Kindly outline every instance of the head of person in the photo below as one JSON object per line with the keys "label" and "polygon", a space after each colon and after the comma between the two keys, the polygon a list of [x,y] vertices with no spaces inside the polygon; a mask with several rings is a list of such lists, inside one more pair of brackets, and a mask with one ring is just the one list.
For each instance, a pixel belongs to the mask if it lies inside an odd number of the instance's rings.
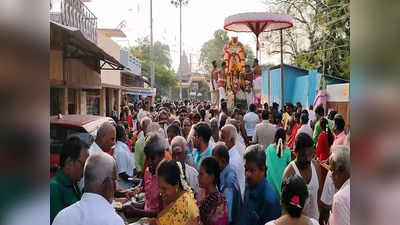
{"label": "head of person", "polygon": [[201,118],[201,115],[199,113],[195,113],[193,117],[193,124],[195,124],[199,122],[200,122]]}
{"label": "head of person", "polygon": [[246,72],[250,72],[251,70],[251,69],[250,65],[246,64],[245,66],[245,70]]}
{"label": "head of person", "polygon": [[183,121],[183,132],[184,136],[187,136],[189,133],[192,126],[192,122],[191,122],[190,118],[185,118]]}
{"label": "head of person", "polygon": [[265,104],[264,102],[263,109],[265,110],[269,110],[269,106],[267,102]]}
{"label": "head of person", "polygon": [[171,123],[171,125],[174,125],[179,127],[180,129],[181,127],[181,121],[177,120],[173,120]]}
{"label": "head of person", "polygon": [[264,109],[261,114],[262,121],[263,120],[269,120],[269,114],[270,114],[268,110],[269,109]]}
{"label": "head of person", "polygon": [[286,143],[286,133],[284,129],[282,128],[278,128],[275,133],[274,140],[274,142],[276,145],[278,152],[277,154],[279,158],[282,156],[283,148],[284,143]]}
{"label": "head of person", "polygon": [[322,131],[326,132],[326,133],[328,137],[328,141],[330,147],[333,144],[334,138],[331,131],[329,127],[328,120],[325,118],[321,118],[320,126]]}
{"label": "head of person", "polygon": [[183,186],[181,182],[181,171],[178,164],[175,160],[171,160],[165,159],[160,162],[160,164],[157,169],[157,176],[160,193],[161,198],[165,201],[168,202],[172,202],[177,195],[183,190]]}
{"label": "head of person", "polygon": [[317,120],[318,120],[323,117],[325,113],[324,108],[322,104],[318,105],[315,109],[315,113]]}
{"label": "head of person", "polygon": [[111,150],[112,146],[114,146],[116,142],[116,130],[114,126],[109,122],[104,122],[100,127],[97,132],[95,141],[98,146],[105,152],[107,152]]}
{"label": "head of person", "polygon": [[216,60],[213,60],[212,63],[212,65],[214,69],[217,68],[217,64]]}
{"label": "head of person", "polygon": [[331,120],[333,120],[335,116],[337,113],[337,111],[333,110],[331,110],[328,115],[328,119]]}
{"label": "head of person", "polygon": [[61,150],[60,155],[60,167],[73,184],[78,181],[83,177],[83,171],[85,162],[89,155],[88,150],[89,146],[83,141],[78,137],[69,137],[64,143]]}
{"label": "head of person", "polygon": [[203,122],[201,122],[197,124],[194,129],[194,139],[193,144],[195,148],[199,149],[202,147],[208,146],[210,138],[211,138],[212,134],[211,128],[210,127],[207,123]]}
{"label": "head of person", "polygon": [[225,127],[226,122],[228,118],[228,116],[224,113],[222,113],[221,115],[220,113],[219,126],[221,130],[224,125]]}
{"label": "head of person", "polygon": [[205,121],[206,113],[205,109],[203,108],[202,107],[199,111],[199,113],[201,117],[201,121]]}
{"label": "head of person", "polygon": [[302,113],[300,117],[300,122],[303,126],[303,124],[308,124],[309,118],[308,119],[308,114],[306,113]]}
{"label": "head of person", "polygon": [[256,187],[265,176],[266,172],[266,155],[264,150],[262,146],[257,144],[258,145],[252,145],[248,147],[247,146],[246,152],[244,156],[245,164],[245,169],[246,183],[252,188]]}
{"label": "head of person", "polygon": [[228,119],[227,124],[229,124],[233,125],[236,129],[237,132],[239,132],[240,128],[240,122],[238,120],[234,119]]}
{"label": "head of person", "polygon": [[253,62],[253,67],[257,66],[259,62],[258,63],[258,59],[254,59]]}
{"label": "head of person", "polygon": [[249,108],[250,112],[256,112],[257,109],[255,104],[250,104]]}
{"label": "head of person", "polygon": [[275,102],[273,102],[272,107],[274,110],[278,110],[279,106],[279,104]]}
{"label": "head of person", "polygon": [[332,153],[329,159],[330,170],[332,173],[332,179],[335,186],[338,191],[342,186],[350,177],[350,150],[347,146],[341,145],[337,145],[332,148]]}
{"label": "head of person", "polygon": [[219,133],[218,120],[216,118],[212,118],[210,122],[210,127],[212,131],[212,136],[214,140],[214,141],[218,141],[219,139]]}
{"label": "head of person", "polygon": [[110,204],[113,200],[116,187],[117,173],[116,164],[112,156],[106,153],[102,152],[98,152],[89,156],[85,164],[84,171],[84,180],[85,192],[98,194],[104,197]]}
{"label": "head of person", "polygon": [[140,126],[144,133],[144,135],[147,135],[147,129],[152,121],[149,117],[144,117],[140,122]]}
{"label": "head of person", "polygon": [[185,161],[186,155],[186,149],[188,148],[188,144],[185,138],[181,136],[177,136],[173,138],[171,142],[172,158],[176,161],[180,162],[183,165]]}
{"label": "head of person", "polygon": [[157,132],[151,132],[149,136],[147,138],[144,145],[144,151],[148,164],[150,172],[154,175],[157,167],[160,162],[164,157],[165,152],[168,148],[168,144],[167,144],[165,139]]}
{"label": "head of person", "polygon": [[313,110],[313,105],[310,105],[309,108],[309,110]]}
{"label": "head of person", "polygon": [[294,115],[294,122],[295,124],[299,124],[300,122],[301,112],[295,112]]}
{"label": "head of person", "polygon": [[221,129],[221,133],[220,140],[225,143],[228,148],[231,149],[236,143],[237,130],[236,130],[235,126],[231,124],[227,124]]}
{"label": "head of person", "polygon": [[282,186],[281,203],[282,207],[289,216],[295,218],[299,218],[302,214],[306,201],[308,197],[308,191],[307,186],[303,178],[297,175],[292,175],[287,178],[282,182]]}
{"label": "head of person", "polygon": [[222,100],[221,101],[221,109],[223,112],[227,112],[228,111],[227,106],[227,102]]}
{"label": "head of person", "polygon": [[297,111],[301,112],[302,108],[302,105],[299,101],[298,103],[297,101],[296,106]]}
{"label": "head of person", "polygon": [[171,124],[167,129],[168,143],[171,144],[172,139],[177,136],[180,135],[181,131],[180,133],[180,127],[175,124]]}
{"label": "head of person", "polygon": [[224,60],[221,64],[221,67],[224,68],[226,67],[226,62]]}
{"label": "head of person", "polygon": [[314,143],[312,139],[308,134],[304,133],[300,133],[296,136],[295,143],[295,149],[294,149],[296,157],[295,162],[297,167],[301,169],[306,169],[311,166],[311,162],[313,158],[314,154]]}
{"label": "head of person", "polygon": [[206,189],[211,188],[209,187],[216,186],[218,190],[219,189],[220,183],[219,176],[220,178],[220,170],[219,165],[217,159],[211,156],[209,156],[202,159],[200,164],[199,171],[198,179],[199,187]]}
{"label": "head of person", "polygon": [[224,142],[217,142],[214,147],[212,151],[212,155],[217,159],[219,165],[220,171],[223,171],[228,164],[229,166],[229,158],[230,160],[229,153],[229,149],[225,144]]}
{"label": "head of person", "polygon": [[[339,116],[335,116],[333,126],[333,132],[337,135],[343,132],[345,128],[345,122],[343,118]],[[339,115],[338,113],[337,115]]]}
{"label": "head of person", "polygon": [[291,115],[294,110],[294,105],[291,103],[289,102],[287,103],[285,108],[287,113],[290,115]]}
{"label": "head of person", "polygon": [[121,125],[117,125],[116,128],[116,140],[118,141],[125,142],[126,140],[126,132],[125,127],[124,127]]}
{"label": "head of person", "polygon": [[169,115],[167,111],[163,110],[162,110],[159,115],[159,122],[160,126],[162,126],[163,128],[164,124],[166,124],[169,118]]}

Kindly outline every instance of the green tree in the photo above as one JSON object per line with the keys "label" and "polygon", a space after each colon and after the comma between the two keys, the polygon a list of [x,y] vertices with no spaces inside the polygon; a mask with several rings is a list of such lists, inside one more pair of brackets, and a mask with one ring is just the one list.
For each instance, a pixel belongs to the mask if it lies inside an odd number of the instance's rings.
{"label": "green tree", "polygon": [[[225,45],[230,39],[229,39],[227,31],[220,29],[215,31],[213,35],[213,39],[208,40],[207,42],[203,43],[201,50],[199,62],[200,68],[204,73],[209,73],[212,69],[212,61],[215,60],[217,61],[217,65],[221,65],[223,58],[223,49]],[[254,58],[254,54],[251,48],[247,45],[245,45],[245,49],[247,56],[246,62],[251,64]]]}
{"label": "green tree", "polygon": [[[170,49],[168,45],[158,41],[154,43],[154,50],[155,72],[155,86],[157,89],[157,93],[156,98],[163,96],[170,96],[170,90],[176,87],[178,83],[177,77],[174,71],[172,70],[171,65]],[[150,68],[151,64],[150,59],[150,42],[147,38],[137,40],[137,45],[130,49],[131,54],[137,58],[142,62],[142,73],[150,79]]]}
{"label": "green tree", "polygon": [[[285,13],[291,15],[294,21],[294,27],[284,31],[284,53],[286,57],[289,57],[291,62],[296,65],[309,69],[317,69],[319,72],[348,79],[350,75],[349,68],[350,60],[350,23],[349,0],[267,0],[266,2],[270,10]],[[280,54],[280,43],[279,32],[271,32],[263,35],[261,40],[268,43],[267,52],[270,54]]]}

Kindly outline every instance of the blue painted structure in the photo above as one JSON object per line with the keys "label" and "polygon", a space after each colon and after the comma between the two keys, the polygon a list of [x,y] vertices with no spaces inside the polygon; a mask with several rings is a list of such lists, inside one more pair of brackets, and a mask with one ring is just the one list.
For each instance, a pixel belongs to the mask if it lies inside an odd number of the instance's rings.
{"label": "blue painted structure", "polygon": [[[290,65],[284,64],[284,102],[290,102],[294,103],[299,102],[304,106],[313,105],[315,97],[319,88],[322,75],[315,70],[308,70]],[[268,99],[270,105],[273,102],[281,103],[281,72],[280,65],[269,68],[263,68],[262,71],[263,84],[262,91],[262,95],[266,96],[270,95]],[[350,81],[343,79],[334,77],[325,74],[325,78],[328,84],[334,84],[347,83]]]}

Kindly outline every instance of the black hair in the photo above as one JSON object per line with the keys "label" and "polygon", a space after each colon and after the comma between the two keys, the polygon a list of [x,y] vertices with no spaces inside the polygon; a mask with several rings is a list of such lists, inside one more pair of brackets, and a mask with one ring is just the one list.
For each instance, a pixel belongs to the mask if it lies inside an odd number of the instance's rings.
{"label": "black hair", "polygon": [[217,65],[217,64],[216,60],[213,60],[212,63],[212,65],[216,67]]}
{"label": "black hair", "polygon": [[127,121],[123,121],[122,123],[125,129],[129,129],[129,125]]}
{"label": "black hair", "polygon": [[180,132],[180,127],[176,124],[175,123],[171,124],[169,127],[168,125],[167,132],[167,133],[170,132],[174,134],[175,136],[180,135],[181,131]]}
{"label": "black hair", "polygon": [[258,59],[254,59],[254,62],[258,63],[259,62]]}
{"label": "black hair", "polygon": [[256,111],[256,107],[255,104],[250,104],[249,109],[251,112],[255,112]]}
{"label": "black hair", "polygon": [[274,120],[275,124],[277,124],[282,121],[282,114],[280,112],[276,112],[272,115],[274,115]]}
{"label": "black hair", "polygon": [[[285,207],[287,212],[291,217],[298,218],[301,216],[304,206],[309,195],[308,191],[307,186],[303,178],[297,175],[292,175],[285,179],[282,183],[282,195],[281,193],[282,202]],[[298,196],[299,198],[299,202],[297,207],[295,203],[291,203],[291,201],[294,196]]]}
{"label": "black hair", "polygon": [[335,116],[337,113],[337,111],[333,110],[329,112],[328,118],[331,120],[333,120]]}
{"label": "black hair", "polygon": [[315,113],[321,116],[323,116],[325,112],[322,104],[318,105],[315,109]]}
{"label": "black hair", "polygon": [[278,103],[274,102],[273,101],[272,107],[276,109],[278,109],[279,105]]}
{"label": "black hair", "polygon": [[205,169],[206,173],[210,175],[214,175],[214,182],[217,186],[218,190],[220,189],[220,170],[218,162],[216,158],[211,156],[207,156],[209,157],[206,157],[201,160],[200,167],[202,167]]}
{"label": "black hair", "polygon": [[226,111],[227,109],[227,103],[225,100],[224,102],[222,98],[221,103],[221,107],[222,111]]}
{"label": "black hair", "polygon": [[261,116],[263,120],[268,120],[269,118],[269,111],[266,109],[265,108],[262,112],[262,115]]}
{"label": "black hair", "polygon": [[195,113],[193,116],[193,120],[194,118],[198,118],[201,119],[201,115],[199,113]]}
{"label": "black hair", "polygon": [[335,125],[338,130],[340,131],[344,131],[345,125],[345,120],[343,118],[339,117],[335,117],[334,120]]}
{"label": "black hair", "polygon": [[230,158],[229,155],[229,150],[227,146],[222,142],[218,142],[214,147],[213,152],[218,156],[216,157],[221,158],[225,160],[228,165],[229,163]]}
{"label": "black hair", "polygon": [[[278,128],[275,133],[274,142],[277,146],[280,138],[281,140],[282,138],[282,144],[286,142],[286,133],[284,129],[282,128]],[[278,150],[277,156],[280,158],[281,158],[283,149],[281,148],[284,146],[280,146]]]}
{"label": "black hair", "polygon": [[221,67],[226,66],[226,62],[224,60],[221,64]]}
{"label": "black hair", "polygon": [[195,127],[195,131],[197,132],[197,135],[203,139],[205,143],[208,143],[212,135],[212,132],[210,127],[207,123],[203,122],[199,122]]}
{"label": "black hair", "polygon": [[147,158],[148,157],[151,155],[159,154],[160,155],[164,155],[165,151],[168,147],[169,146],[165,143],[166,141],[160,134],[156,133],[151,133],[146,139],[144,145],[144,152]]}
{"label": "black hair", "polygon": [[69,137],[64,143],[61,150],[60,155],[60,167],[63,168],[64,168],[66,160],[69,156],[72,160],[78,160],[80,156],[81,150],[85,148],[89,148],[89,146],[83,141],[78,137]]}
{"label": "black hair", "polygon": [[309,118],[307,113],[302,113],[300,118],[301,124],[307,124],[309,119]]}
{"label": "black hair", "polygon": [[300,119],[301,115],[301,113],[300,112],[296,112],[294,113],[295,117],[295,118]]}
{"label": "black hair", "polygon": [[199,113],[200,113],[201,119],[203,121],[205,121],[206,112],[205,109],[202,108]]}
{"label": "black hair", "polygon": [[303,151],[304,149],[309,147],[313,147],[314,145],[313,139],[306,133],[301,132],[296,136],[295,143],[295,152]]}
{"label": "black hair", "polygon": [[181,178],[180,169],[176,161],[171,159],[166,159],[168,160],[163,160],[160,164],[157,170],[157,176],[162,177],[168,184],[173,185],[173,186],[178,184],[181,189],[183,189],[183,186],[181,182]]}
{"label": "black hair", "polygon": [[329,147],[333,144],[333,136],[328,124],[328,120],[326,118],[322,118],[320,122],[321,131],[322,130],[327,132]]}
{"label": "black hair", "polygon": [[257,149],[253,149],[251,150],[246,152],[244,156],[244,159],[247,161],[255,162],[258,168],[261,170],[265,171],[266,166],[265,161],[266,163],[266,156],[265,151],[262,151]]}
{"label": "black hair", "polygon": [[300,112],[303,113],[304,113],[308,115],[310,113],[305,109],[304,109]]}
{"label": "black hair", "polygon": [[119,141],[123,141],[123,137],[124,138],[126,134],[125,131],[125,127],[121,125],[117,125],[116,128],[116,140]]}

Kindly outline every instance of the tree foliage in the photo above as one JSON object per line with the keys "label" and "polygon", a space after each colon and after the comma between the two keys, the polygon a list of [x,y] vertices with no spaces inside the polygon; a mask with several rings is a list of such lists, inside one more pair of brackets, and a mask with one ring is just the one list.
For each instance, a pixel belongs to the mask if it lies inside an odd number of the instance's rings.
{"label": "tree foliage", "polygon": [[[221,65],[223,57],[222,57],[224,45],[231,39],[229,39],[227,31],[220,29],[215,31],[213,35],[213,39],[208,40],[207,42],[203,43],[201,50],[199,62],[200,68],[204,73],[209,73],[212,69],[212,61],[215,60],[217,61],[217,65]],[[245,45],[245,50],[247,54],[247,58],[246,63],[252,63],[253,59],[255,58],[252,49],[247,45]]]}
{"label": "tree foliage", "polygon": [[[175,88],[177,86],[178,80],[176,75],[174,71],[172,70],[171,65],[170,49],[168,45],[158,41],[154,43],[154,48],[155,74],[155,86],[157,89],[157,97],[164,96],[168,96],[171,88]],[[142,73],[150,79],[151,74],[150,70],[151,66],[150,57],[150,42],[147,38],[137,40],[137,45],[130,49],[131,54],[142,62]]]}
{"label": "tree foliage", "polygon": [[[285,58],[289,58],[292,64],[309,69],[317,69],[319,72],[348,79],[350,75],[349,69],[350,51],[349,42],[350,44],[350,23],[349,0],[267,0],[266,3],[271,11],[277,11],[291,15],[294,21],[294,27],[290,29],[284,30],[284,50]],[[280,54],[280,43],[279,32],[271,32],[263,35],[261,40],[267,43],[267,52],[270,54]]]}

